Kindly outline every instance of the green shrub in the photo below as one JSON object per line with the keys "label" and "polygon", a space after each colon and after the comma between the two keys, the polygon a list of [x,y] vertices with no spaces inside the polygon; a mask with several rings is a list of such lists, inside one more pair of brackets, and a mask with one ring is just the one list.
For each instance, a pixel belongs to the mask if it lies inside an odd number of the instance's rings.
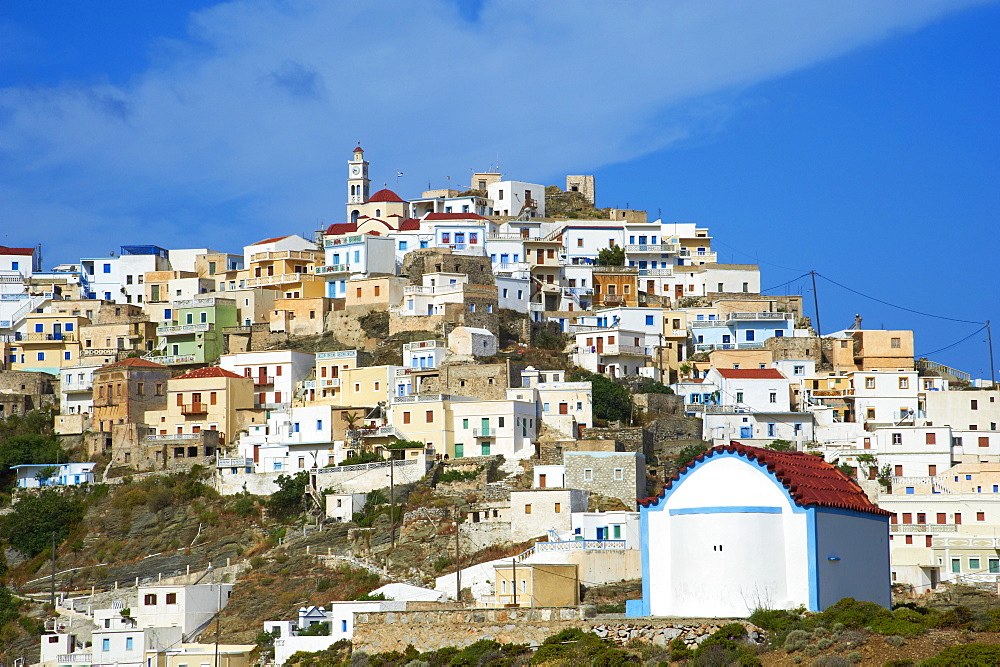
{"label": "green shrub", "polygon": [[838,655],[825,655],[817,658],[810,663],[810,667],[849,667],[850,661]]}
{"label": "green shrub", "polygon": [[693,652],[681,638],[677,637],[668,644],[670,661],[680,661],[687,660],[693,657]]}
{"label": "green shrub", "polygon": [[934,627],[939,628],[971,629],[975,619],[973,613],[967,607],[959,606],[931,618],[927,621]]}
{"label": "green shrub", "polygon": [[922,662],[921,665],[931,667],[961,665],[995,665],[1000,664],[1000,644],[975,643],[961,644],[947,647],[934,657]]}
{"label": "green shrub", "polygon": [[814,617],[815,623],[819,625],[831,626],[836,623],[840,623],[849,628],[862,628],[871,626],[873,621],[878,618],[892,618],[892,612],[874,603],[865,601],[859,601],[849,597],[841,600]]}
{"label": "green shrub", "polygon": [[[745,626],[741,623],[733,622],[724,625],[702,642],[694,652],[694,657],[697,662],[704,659],[711,664],[730,664],[734,661],[744,665],[751,664],[759,664],[754,655],[754,651],[748,644],[748,633]],[[710,654],[712,656],[711,660],[706,660]]]}
{"label": "green shrub", "polygon": [[863,661],[863,657],[860,652],[854,651],[846,656],[848,661],[852,664],[857,664]]}
{"label": "green shrub", "polygon": [[757,608],[750,616],[748,620],[753,624],[767,632],[770,644],[774,646],[784,646],[787,636],[794,630],[801,630],[803,625],[802,615],[796,611]]}
{"label": "green shrub", "polygon": [[925,627],[920,621],[916,622],[908,620],[901,620],[894,618],[880,618],[873,619],[870,626],[873,632],[883,635],[917,635],[922,634],[927,631]]}
{"label": "green shrub", "polygon": [[800,629],[789,631],[782,645],[785,650],[790,653],[804,649],[811,639],[811,634],[807,631]]}
{"label": "green shrub", "polygon": [[903,637],[896,635],[890,635],[885,638],[885,642],[891,646],[898,647],[905,645],[907,643]]}
{"label": "green shrub", "polygon": [[324,592],[330,588],[332,583],[330,579],[325,578],[323,579],[319,579],[316,584],[316,592]]}
{"label": "green shrub", "polygon": [[466,481],[471,481],[476,479],[483,468],[479,467],[474,470],[467,471],[455,470],[447,470],[440,474],[437,481],[439,484],[444,483]]}
{"label": "green shrub", "polygon": [[253,569],[260,569],[266,565],[266,561],[263,557],[258,555],[251,558],[250,560],[250,564]]}

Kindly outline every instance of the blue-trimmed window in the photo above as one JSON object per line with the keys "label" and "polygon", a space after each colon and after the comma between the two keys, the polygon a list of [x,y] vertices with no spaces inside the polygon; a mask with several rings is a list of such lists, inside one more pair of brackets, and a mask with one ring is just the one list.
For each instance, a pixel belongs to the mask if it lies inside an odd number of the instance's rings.
{"label": "blue-trimmed window", "polygon": [[37,355],[37,361],[44,361],[45,359],[45,353],[43,352],[38,352]]}
{"label": "blue-trimmed window", "polygon": [[36,333],[40,333],[44,331],[44,324],[42,323],[35,323],[34,328],[34,329]]}

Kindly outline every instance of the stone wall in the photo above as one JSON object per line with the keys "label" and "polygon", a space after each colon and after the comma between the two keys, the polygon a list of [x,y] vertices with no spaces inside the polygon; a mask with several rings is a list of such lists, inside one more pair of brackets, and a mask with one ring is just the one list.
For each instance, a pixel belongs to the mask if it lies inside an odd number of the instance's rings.
{"label": "stone wall", "polygon": [[641,408],[646,415],[657,417],[681,417],[684,413],[684,400],[682,396],[667,394],[636,393],[632,395],[634,403],[637,408]]}
{"label": "stone wall", "polygon": [[[635,511],[637,498],[646,497],[645,456],[632,452],[596,453],[592,455],[584,452],[568,453],[564,458],[566,486],[570,488],[580,489],[590,492],[621,500],[628,509]],[[622,470],[622,479],[615,479],[614,472],[617,468]],[[590,470],[590,480],[584,473]]]}
{"label": "stone wall", "polygon": [[621,447],[621,451],[636,452],[644,454],[647,458],[651,456],[653,443],[652,433],[641,427],[613,427],[605,428],[591,427],[583,430],[583,439],[604,440],[615,440]]}
{"label": "stone wall", "polygon": [[[317,474],[317,488],[321,494],[327,490],[348,493],[366,493],[389,486],[389,473],[387,464],[366,464],[362,466],[347,466],[327,469]],[[225,473],[216,475],[214,482],[216,490],[222,495],[235,495],[245,491],[255,495],[269,495],[278,490],[277,478],[282,475],[294,475],[299,470],[291,469],[265,473]],[[393,482],[398,485],[416,482],[426,474],[425,467],[419,462],[410,463],[396,462]]]}
{"label": "stone wall", "polygon": [[[422,653],[449,646],[464,647],[483,639],[490,639],[503,643],[525,643],[538,646],[547,638],[565,629],[578,628],[623,644],[631,640],[647,641],[661,646],[678,637],[694,647],[730,620],[720,619],[662,619],[658,618],[628,619],[613,617],[590,617],[593,607],[574,608],[520,608],[356,613],[354,623],[353,650],[370,654],[391,651],[404,651],[409,644]],[[736,619],[747,627],[753,640],[762,642],[765,636],[760,629],[740,619]]]}
{"label": "stone wall", "polygon": [[[438,375],[422,378],[420,386],[420,393],[436,394],[441,393],[478,398],[484,400],[505,400],[507,387],[520,387],[521,377],[520,373],[524,368],[524,364],[512,364],[508,359],[505,363],[469,365],[445,365],[440,368]],[[512,380],[515,384],[509,384]]]}
{"label": "stone wall", "polygon": [[[830,361],[833,357],[833,339],[826,338],[820,339],[813,337],[782,337],[780,338],[770,338],[764,341],[764,347],[772,352],[773,361],[792,360],[813,360],[817,362],[817,370],[831,367]],[[822,359],[819,358],[819,340],[822,344]]]}
{"label": "stone wall", "polygon": [[449,250],[437,249],[425,249],[411,251],[405,255],[400,274],[408,279],[411,285],[422,285],[423,274],[440,272],[453,273],[463,273],[469,276],[469,283],[473,285],[495,285],[495,281],[490,260],[487,256],[471,256],[451,254]]}
{"label": "stone wall", "polygon": [[511,543],[511,525],[509,521],[495,521],[482,521],[477,523],[467,522],[460,523],[460,537],[463,551],[471,553],[495,545]]}

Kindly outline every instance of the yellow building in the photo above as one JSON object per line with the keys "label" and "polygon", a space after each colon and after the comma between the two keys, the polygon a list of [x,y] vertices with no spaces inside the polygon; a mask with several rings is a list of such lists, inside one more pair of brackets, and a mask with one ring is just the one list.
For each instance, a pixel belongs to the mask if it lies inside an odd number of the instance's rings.
{"label": "yellow building", "polygon": [[164,649],[147,650],[145,663],[147,667],[187,667],[195,665],[219,667],[249,667],[256,662],[254,654],[257,647],[255,644],[182,644]]}
{"label": "yellow building", "polygon": [[914,366],[913,332],[905,330],[859,330],[851,333],[850,337],[834,340],[832,352],[834,369],[838,371],[861,370],[912,370]]}
{"label": "yellow building", "polygon": [[594,302],[594,307],[605,306],[619,306],[634,307],[638,306],[638,268],[621,266],[593,266]]}
{"label": "yellow building", "polygon": [[254,410],[254,391],[253,378],[241,376],[219,367],[207,367],[194,370],[168,381],[166,409],[146,412],[145,421],[159,435],[196,435],[205,431],[219,431],[219,443],[224,444],[234,439],[243,425],[241,410]]}
{"label": "yellow building", "polygon": [[61,368],[80,365],[81,348],[80,331],[83,326],[90,324],[90,320],[82,316],[59,313],[37,313],[26,317],[25,333],[17,332],[8,350],[9,369],[44,372],[58,376]]}
{"label": "yellow building", "polygon": [[495,605],[503,607],[511,606],[526,607],[558,607],[577,606],[579,602],[578,564],[512,564],[495,565]]}
{"label": "yellow building", "polygon": [[358,361],[358,352],[353,350],[332,351],[320,352],[315,355],[315,366],[314,379],[304,381],[301,386],[301,392],[302,402],[306,404],[314,403],[330,405],[341,405],[341,377],[341,373],[357,367]]}
{"label": "yellow building", "polygon": [[[315,267],[324,265],[324,255],[320,249],[262,249],[249,255],[248,269],[250,276],[246,281],[245,287],[264,287],[278,291],[286,298],[304,298],[323,297],[325,293],[325,278],[314,274]],[[290,237],[280,237],[263,241],[255,244],[269,248]]]}

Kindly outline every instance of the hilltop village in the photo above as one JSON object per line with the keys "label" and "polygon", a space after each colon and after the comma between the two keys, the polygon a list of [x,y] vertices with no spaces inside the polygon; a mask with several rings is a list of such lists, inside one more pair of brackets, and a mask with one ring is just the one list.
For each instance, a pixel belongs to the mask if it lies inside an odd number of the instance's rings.
{"label": "hilltop village", "polygon": [[[40,248],[0,248],[0,461],[8,495],[0,532],[7,545],[0,602],[0,656],[44,665],[166,667],[297,663],[318,650],[327,664],[396,651],[378,664],[405,664],[423,653],[489,641],[499,657],[520,665],[575,641],[582,651],[623,651],[633,640],[664,653],[660,661],[692,660],[713,645],[731,657],[769,645],[810,655],[864,644],[815,624],[846,598],[863,607],[867,626],[894,638],[922,622],[888,608],[956,585],[994,589],[1000,581],[1000,392],[963,372],[914,355],[914,332],[864,328],[860,315],[850,329],[818,332],[799,295],[762,293],[759,266],[719,263],[709,228],[651,219],[645,211],[599,207],[594,176],[568,175],[563,188],[517,181],[495,172],[475,173],[466,189],[431,190],[407,201],[389,188],[371,192],[368,161],[360,146],[347,159],[346,206],[340,221],[304,236],[279,230],[236,251],[121,244],[104,255],[44,269]],[[764,610],[788,614],[801,636],[767,626]]]}

